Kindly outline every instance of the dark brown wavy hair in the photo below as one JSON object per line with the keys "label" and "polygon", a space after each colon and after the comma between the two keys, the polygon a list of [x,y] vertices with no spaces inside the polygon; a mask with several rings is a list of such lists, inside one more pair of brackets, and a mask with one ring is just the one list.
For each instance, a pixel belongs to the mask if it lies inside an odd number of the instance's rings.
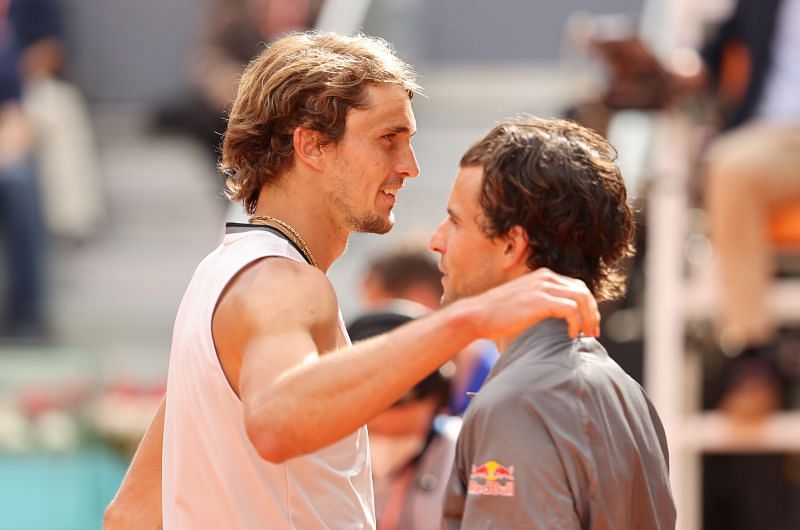
{"label": "dark brown wavy hair", "polygon": [[320,132],[325,143],[336,143],[344,133],[347,112],[352,108],[363,108],[366,98],[365,87],[372,85],[396,85],[406,90],[410,99],[418,89],[412,68],[400,59],[385,40],[361,35],[351,37],[328,33],[307,32],[290,35],[278,40],[261,52],[244,70],[228,120],[228,126],[223,142],[220,169],[226,177],[226,194],[230,200],[242,201],[247,211],[254,213],[261,187],[280,177],[293,163],[293,135],[296,127],[304,127]]}
{"label": "dark brown wavy hair", "polygon": [[482,166],[484,177],[479,198],[483,214],[481,221],[485,233],[492,238],[505,236],[513,226],[521,226],[527,233],[530,247],[529,268],[547,267],[557,272],[583,280],[598,300],[613,299],[624,292],[624,278],[620,266],[622,260],[633,254],[634,223],[623,179],[615,162],[616,150],[599,135],[575,123],[565,120],[524,117],[499,124],[467,151],[460,161],[460,166]]}

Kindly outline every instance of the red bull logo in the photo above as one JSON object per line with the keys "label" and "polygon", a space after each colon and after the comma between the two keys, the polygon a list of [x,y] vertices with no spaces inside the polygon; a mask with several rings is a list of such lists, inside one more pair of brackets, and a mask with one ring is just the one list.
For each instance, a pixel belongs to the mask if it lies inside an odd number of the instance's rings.
{"label": "red bull logo", "polygon": [[468,487],[468,494],[505,496],[512,497],[515,491],[514,470],[514,466],[505,466],[494,460],[490,460],[483,464],[479,465],[472,465]]}

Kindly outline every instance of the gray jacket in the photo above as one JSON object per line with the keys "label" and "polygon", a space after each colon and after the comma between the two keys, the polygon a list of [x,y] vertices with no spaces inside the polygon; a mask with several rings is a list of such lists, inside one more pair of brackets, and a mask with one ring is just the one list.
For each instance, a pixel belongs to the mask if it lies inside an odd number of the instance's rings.
{"label": "gray jacket", "polygon": [[494,529],[671,530],[675,525],[675,510],[668,479],[668,453],[665,435],[660,419],[641,387],[610,358],[604,348],[594,339],[570,340],[563,320],[547,320],[526,331],[506,349],[466,412],[444,507],[444,528],[469,530]]}

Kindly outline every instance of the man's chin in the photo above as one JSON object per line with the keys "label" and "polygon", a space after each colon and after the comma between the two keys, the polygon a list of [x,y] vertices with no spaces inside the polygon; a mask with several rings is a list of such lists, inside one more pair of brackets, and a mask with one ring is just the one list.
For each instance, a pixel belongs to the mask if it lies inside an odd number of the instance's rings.
{"label": "man's chin", "polygon": [[[490,287],[482,288],[476,288],[476,286],[472,284],[458,284],[456,288],[454,288],[451,282],[449,289],[447,285],[443,284],[444,290],[441,300],[441,306],[448,305],[463,299],[479,295],[486,291]],[[452,279],[449,275],[446,279],[450,280]]]}
{"label": "man's chin", "polygon": [[354,231],[361,233],[384,234],[388,233],[395,226],[395,218],[392,212],[388,217],[384,217],[376,215],[356,220],[354,224],[355,226]]}
{"label": "man's chin", "polygon": [[455,293],[448,293],[446,290],[442,296],[440,303],[442,307],[446,306],[452,303],[457,301],[463,297]]}

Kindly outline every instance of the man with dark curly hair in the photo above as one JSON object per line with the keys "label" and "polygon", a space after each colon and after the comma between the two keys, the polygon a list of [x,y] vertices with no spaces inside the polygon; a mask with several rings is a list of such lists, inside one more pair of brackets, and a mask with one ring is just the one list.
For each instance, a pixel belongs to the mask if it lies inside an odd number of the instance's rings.
{"label": "man with dark curly hair", "polygon": [[373,529],[375,520],[366,423],[474,339],[508,337],[548,317],[566,318],[572,336],[597,334],[598,316],[595,300],[583,282],[541,269],[400,327],[384,335],[351,346],[326,271],[341,254],[352,231],[383,233],[392,229],[398,190],[419,171],[410,140],[417,130],[410,99],[417,88],[411,70],[382,39],[313,33],[291,35],[275,42],[251,62],[243,74],[223,144],[222,168],[228,176],[229,198],[245,203],[251,222],[229,225],[223,242],[197,268],[180,305],[174,329],[166,398],[141,444],[117,496],[106,514],[106,530],[163,528],[167,530],[344,529]]}
{"label": "man with dark curly hair", "polygon": [[[465,414],[444,511],[446,526],[453,529],[616,529],[663,530],[675,528],[675,511],[669,485],[667,443],[660,419],[641,387],[611,359],[599,342],[592,338],[571,338],[563,321],[549,319],[495,340],[502,355]],[[599,301],[621,293],[620,261],[632,253],[633,222],[613,148],[599,136],[572,122],[529,118],[502,123],[465,153],[448,202],[448,214],[431,239],[430,248],[441,254],[445,303],[455,303],[505,284],[542,267],[583,280]]]}

